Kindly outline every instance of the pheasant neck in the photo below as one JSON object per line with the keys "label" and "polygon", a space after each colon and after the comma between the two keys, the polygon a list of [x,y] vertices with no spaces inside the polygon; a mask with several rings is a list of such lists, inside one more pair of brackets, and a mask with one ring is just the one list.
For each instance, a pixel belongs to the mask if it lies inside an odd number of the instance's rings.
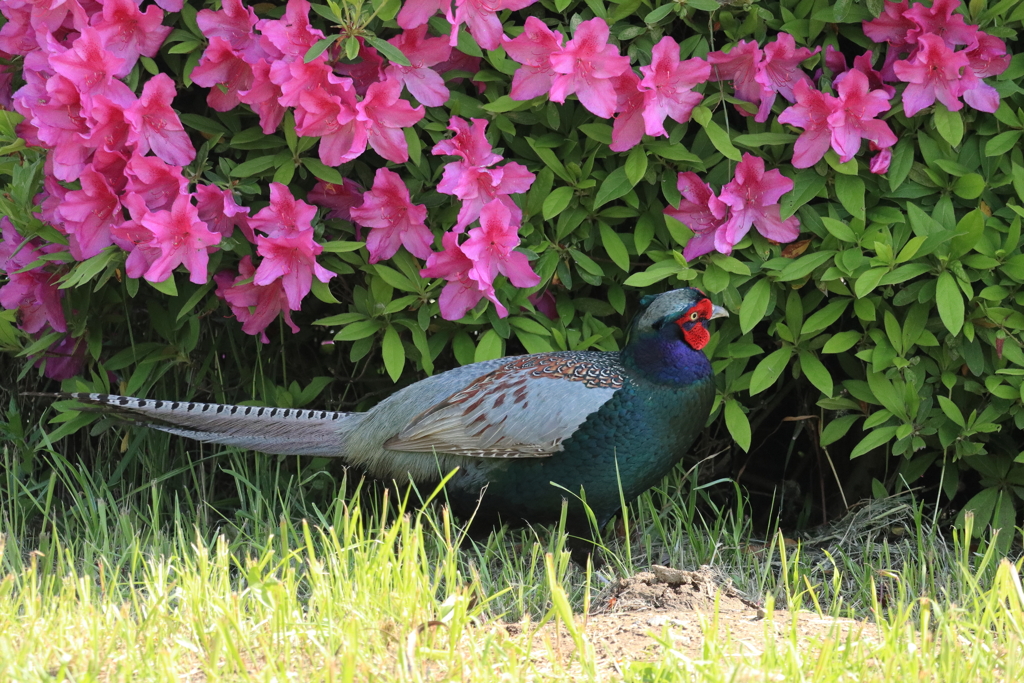
{"label": "pheasant neck", "polygon": [[645,379],[656,383],[677,386],[687,386],[710,377],[712,373],[711,365],[704,353],[695,350],[680,340],[673,333],[672,337],[665,335],[657,335],[638,339],[628,344],[622,352],[622,361],[623,365]]}

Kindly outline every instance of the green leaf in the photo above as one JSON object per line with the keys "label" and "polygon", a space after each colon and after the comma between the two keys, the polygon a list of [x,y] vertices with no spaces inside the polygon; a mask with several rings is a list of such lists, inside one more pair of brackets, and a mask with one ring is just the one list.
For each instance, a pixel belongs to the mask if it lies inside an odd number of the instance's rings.
{"label": "green leaf", "polygon": [[864,181],[858,176],[839,175],[835,179],[835,189],[837,197],[845,209],[853,216],[862,219],[866,219],[865,210],[865,188]]}
{"label": "green leaf", "polygon": [[793,353],[793,347],[787,346],[772,352],[758,364],[752,374],[749,387],[749,392],[751,396],[758,394],[773,385],[786,367]]}
{"label": "green leaf", "polygon": [[888,272],[887,268],[881,267],[877,267],[864,272],[857,279],[854,285],[854,292],[858,299],[862,299],[876,287],[883,276]]}
{"label": "green leaf", "polygon": [[513,100],[507,95],[503,95],[492,102],[481,105],[484,110],[494,113],[504,113],[530,107],[532,103],[528,100]]}
{"label": "green leaf", "polygon": [[962,428],[966,427],[966,423],[962,413],[953,401],[945,396],[937,396],[940,407],[945,415],[952,421]]}
{"label": "green leaf", "polygon": [[758,278],[743,297],[739,313],[739,318],[742,335],[751,330],[764,318],[770,298],[771,282],[766,278]]}
{"label": "green leaf", "polygon": [[405,351],[400,336],[395,328],[389,325],[384,332],[381,350],[384,363],[386,369],[393,382],[397,382],[401,376],[406,361]]}
{"label": "green leaf", "polygon": [[960,112],[951,112],[940,102],[936,102],[934,107],[933,120],[935,127],[944,140],[949,143],[952,147],[958,147],[962,141],[964,130],[963,121]]}
{"label": "green leaf", "polygon": [[983,177],[976,173],[969,173],[957,179],[953,187],[953,192],[958,196],[964,199],[975,199],[986,189],[986,183]]}
{"label": "green leaf", "polygon": [[784,145],[792,143],[798,137],[794,134],[780,133],[758,133],[756,134],[744,134],[736,136],[733,140],[733,143],[749,147],[757,147],[773,145]]}
{"label": "green leaf", "polygon": [[823,330],[836,321],[849,305],[850,298],[842,298],[833,301],[828,304],[808,317],[801,328],[801,337],[807,338]]}
{"label": "green leaf", "polygon": [[939,276],[936,287],[936,301],[940,318],[947,329],[954,336],[959,334],[964,324],[965,307],[963,297],[950,271],[944,271]]}
{"label": "green leaf", "polygon": [[855,232],[847,224],[835,219],[829,217],[823,216],[821,220],[823,224],[829,232],[838,239],[844,242],[851,243],[856,243],[858,238]]}
{"label": "green leaf", "polygon": [[494,329],[489,329],[480,338],[477,344],[474,359],[475,363],[495,359],[501,357],[503,350],[503,342],[501,338]]}
{"label": "green leaf", "polygon": [[375,48],[390,61],[403,66],[409,67],[411,64],[408,59],[401,51],[401,50],[390,43],[376,36],[370,35],[364,35],[365,42]]}
{"label": "green leaf", "polygon": [[1002,132],[1001,133],[989,139],[985,147],[985,154],[987,157],[1000,156],[1015,148],[1022,134],[1020,130]]}
{"label": "green leaf", "polygon": [[542,215],[545,220],[549,220],[557,216],[567,207],[573,196],[574,192],[573,188],[566,186],[562,186],[552,191],[544,200],[542,206]]}
{"label": "green leaf", "polygon": [[749,451],[751,440],[751,430],[749,421],[740,404],[734,399],[731,398],[726,401],[724,412],[725,422],[731,436],[736,442],[745,452]]}
{"label": "green leaf", "polygon": [[822,353],[841,353],[847,351],[859,342],[864,337],[861,332],[851,330],[838,333],[831,336],[822,349]]}
{"label": "green leaf", "polygon": [[306,168],[316,177],[326,182],[337,185],[343,185],[344,179],[336,169],[325,165],[320,160],[308,157],[304,157],[301,161]]}
{"label": "green leaf", "polygon": [[647,155],[643,147],[638,145],[632,149],[627,158],[625,165],[625,170],[626,176],[632,186],[635,186],[644,176],[646,172],[648,164]]}
{"label": "green leaf", "polygon": [[986,488],[974,496],[964,505],[956,519],[955,525],[959,528],[964,529],[965,518],[968,513],[973,515],[973,537],[981,537],[986,531],[999,497],[999,488]]}
{"label": "green leaf", "polygon": [[890,190],[894,192],[899,188],[906,179],[913,165],[916,147],[907,139],[903,139],[895,147],[889,170],[887,174],[889,181]]}
{"label": "green leaf", "polygon": [[384,324],[377,320],[361,320],[347,325],[334,336],[334,341],[353,341],[370,337],[380,330]]}
{"label": "green leaf", "polygon": [[341,36],[335,35],[320,40],[308,49],[304,56],[303,62],[307,64],[312,61],[330,47]]}
{"label": "green leaf", "polygon": [[632,189],[632,185],[626,175],[625,167],[618,167],[611,172],[602,182],[596,194],[593,207],[595,210],[607,202],[620,198],[626,194]]}
{"label": "green leaf", "polygon": [[257,175],[277,165],[276,160],[274,155],[267,155],[246,161],[240,164],[230,171],[231,177],[240,177],[245,178]]}
{"label": "green leaf", "polygon": [[797,210],[819,194],[826,184],[826,178],[812,169],[805,169],[796,174],[794,181],[794,190],[784,196],[781,203],[781,218],[784,220],[795,214]]}
{"label": "green leaf", "polygon": [[855,458],[883,445],[889,442],[896,434],[897,427],[893,426],[876,428],[864,437],[851,452],[850,457]]}
{"label": "green leaf", "polygon": [[806,351],[800,351],[799,356],[801,369],[810,382],[823,393],[827,397],[831,397],[833,393],[833,381],[829,372],[822,362],[813,353]]}
{"label": "green leaf", "polygon": [[728,158],[738,162],[743,158],[739,151],[732,143],[727,132],[718,125],[711,117],[711,111],[703,106],[698,106],[693,111],[692,116],[704,129],[710,140],[717,150]]}
{"label": "green leaf", "polygon": [[601,222],[599,226],[603,245],[609,256],[616,265],[625,272],[629,272],[630,268],[630,257],[622,238],[606,224]]}
{"label": "green leaf", "polygon": [[831,444],[846,435],[849,430],[860,416],[858,415],[844,415],[829,422],[822,431],[820,437],[819,442],[821,446],[826,446]]}
{"label": "green leaf", "polygon": [[578,129],[593,140],[606,145],[610,145],[612,141],[612,127],[601,123],[587,123],[579,126]]}
{"label": "green leaf", "polygon": [[787,282],[801,279],[807,276],[817,268],[825,264],[830,261],[836,252],[833,250],[824,250],[822,251],[806,254],[794,260],[781,270],[777,279],[782,282]]}
{"label": "green leaf", "polygon": [[178,296],[178,293],[175,282],[174,274],[172,272],[166,280],[159,282],[155,282],[147,281],[153,288],[167,296],[174,297]]}

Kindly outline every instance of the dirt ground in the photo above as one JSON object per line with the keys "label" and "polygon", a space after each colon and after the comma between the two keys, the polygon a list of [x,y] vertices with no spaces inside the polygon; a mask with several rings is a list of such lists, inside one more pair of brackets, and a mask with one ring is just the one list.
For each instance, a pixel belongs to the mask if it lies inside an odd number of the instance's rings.
{"label": "dirt ground", "polygon": [[[654,566],[652,572],[642,572],[628,579],[621,579],[605,590],[587,618],[577,617],[576,624],[594,649],[599,673],[612,676],[620,675],[624,667],[634,662],[652,661],[663,657],[666,646],[690,659],[702,658],[705,629],[718,628],[718,642],[728,642],[730,650],[725,655],[758,657],[771,631],[789,633],[794,614],[777,609],[769,620],[760,605],[739,594],[728,581],[706,566],[694,572]],[[510,637],[519,638],[534,637],[532,652],[541,671],[549,666],[576,668],[573,659],[575,645],[564,625],[547,624],[539,629],[529,623],[505,624]],[[847,619],[822,618],[811,612],[800,612],[795,615],[800,646],[810,650],[826,640],[877,638],[877,631],[873,624]],[[718,624],[713,623],[716,600],[718,607]]]}

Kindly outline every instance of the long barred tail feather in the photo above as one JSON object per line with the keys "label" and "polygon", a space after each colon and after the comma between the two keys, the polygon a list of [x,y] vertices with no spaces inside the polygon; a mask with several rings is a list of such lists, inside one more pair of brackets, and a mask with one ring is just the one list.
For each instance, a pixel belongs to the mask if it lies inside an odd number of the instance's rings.
{"label": "long barred tail feather", "polygon": [[134,423],[192,439],[234,446],[272,454],[344,457],[346,434],[361,421],[365,413],[353,413],[155,400],[95,393],[60,393],[44,395],[56,399],[76,401],[91,406],[85,410],[96,410]]}

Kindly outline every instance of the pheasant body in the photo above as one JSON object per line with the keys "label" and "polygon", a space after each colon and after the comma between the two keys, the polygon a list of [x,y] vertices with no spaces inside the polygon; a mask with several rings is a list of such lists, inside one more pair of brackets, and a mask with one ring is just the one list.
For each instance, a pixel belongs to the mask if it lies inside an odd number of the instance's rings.
{"label": "pheasant body", "polygon": [[566,351],[498,359],[460,367],[407,386],[365,413],[340,413],[182,403],[93,394],[74,394],[69,397],[132,421],[199,440],[240,446],[270,453],[336,456],[382,480],[411,481],[425,490],[456,468],[445,493],[457,514],[483,520],[544,523],[558,520],[567,500],[570,526],[584,532],[588,522],[579,498],[583,497],[601,525],[627,503],[659,481],[685,454],[708,420],[715,392],[710,363],[700,350],[708,340],[707,321],[727,314],[695,289],[683,289],[644,299],[646,307],[635,321],[622,352]]}

